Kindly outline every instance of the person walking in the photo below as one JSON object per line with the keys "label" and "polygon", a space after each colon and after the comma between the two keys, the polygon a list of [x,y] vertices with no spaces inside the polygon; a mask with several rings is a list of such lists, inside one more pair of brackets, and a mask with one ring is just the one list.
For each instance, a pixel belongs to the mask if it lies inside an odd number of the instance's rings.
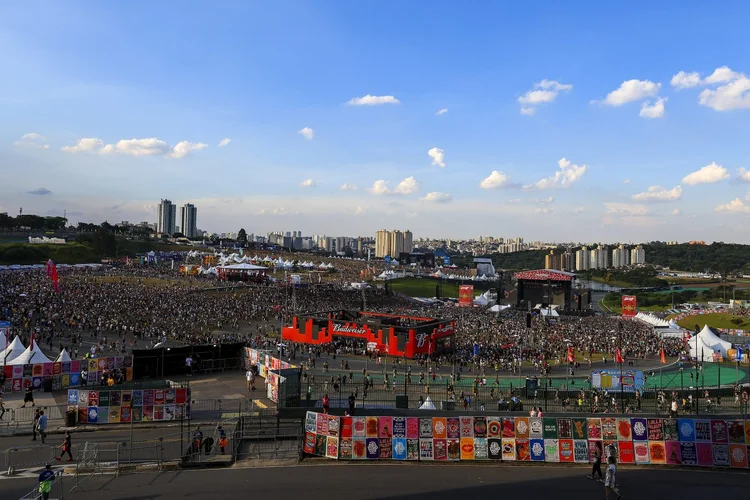
{"label": "person walking", "polygon": [[222,426],[218,426],[219,439],[218,442],[221,454],[223,455],[225,452],[225,448],[227,445],[227,440],[226,433]]}
{"label": "person walking", "polygon": [[323,413],[327,415],[329,411],[330,401],[328,394],[326,392],[322,398]]}
{"label": "person walking", "polygon": [[30,402],[33,408],[35,405],[32,388],[30,384],[25,390],[24,397],[24,402],[22,406],[20,407],[22,408],[26,407],[26,404]]}
{"label": "person walking", "polygon": [[32,441],[36,441],[37,436],[38,432],[38,422],[40,415],[40,410],[36,408],[34,415],[32,426]]}
{"label": "person walking", "polygon": [[45,440],[47,436],[46,432],[47,424],[47,417],[43,411],[39,411],[39,417],[37,421],[37,427],[42,444],[45,444]]}
{"label": "person walking", "polygon": [[6,411],[5,409],[2,395],[0,395],[0,420],[2,420]]}
{"label": "person walking", "polygon": [[[602,455],[601,450],[599,446],[595,446],[593,456],[593,460],[592,469],[591,473],[587,477],[590,479],[596,479],[600,481],[602,480],[603,476],[601,469]],[[594,477],[595,474],[599,474],[597,478]]]}
{"label": "person walking", "polygon": [[355,408],[356,402],[356,398],[354,394],[355,393],[351,393],[348,399],[349,414],[353,416]]}
{"label": "person walking", "polygon": [[71,453],[72,446],[72,442],[70,431],[66,431],[65,436],[62,443],[60,448],[61,450],[60,456],[56,457],[56,461],[61,461],[62,457],[67,453],[69,457],[68,462],[73,461],[72,452]]}
{"label": "person walking", "polygon": [[48,462],[45,467],[40,474],[38,479],[39,485],[39,491],[43,500],[48,500],[51,490],[52,484],[54,480],[55,476],[55,472],[51,468],[51,466]]}
{"label": "person walking", "polygon": [[200,428],[200,426],[198,426],[195,431],[193,437],[193,453],[200,454],[203,440],[203,433]]}
{"label": "person walking", "polygon": [[622,497],[617,486],[616,479],[616,462],[615,457],[611,456],[608,461],[608,465],[604,482],[605,488],[605,500],[615,499],[620,500]]}

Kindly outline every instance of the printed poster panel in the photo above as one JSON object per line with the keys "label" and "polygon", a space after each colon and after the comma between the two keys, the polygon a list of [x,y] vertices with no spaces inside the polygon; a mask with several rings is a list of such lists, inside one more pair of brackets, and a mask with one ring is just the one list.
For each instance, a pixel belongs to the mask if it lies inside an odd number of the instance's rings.
{"label": "printed poster panel", "polygon": [[727,421],[727,428],[729,443],[734,444],[745,444],[744,427],[744,422],[740,420]]}
{"label": "printed poster panel", "polygon": [[488,438],[488,452],[490,460],[500,460],[502,457],[502,443],[500,438]]}
{"label": "printed poster panel", "polygon": [[439,461],[446,461],[448,457],[447,448],[447,439],[433,439],[433,448],[434,460]]}
{"label": "printed poster panel", "polygon": [[327,415],[327,430],[328,428],[327,436],[334,437],[338,437],[339,433],[339,428],[340,424],[339,421],[339,417],[334,416],[330,415]]}
{"label": "printed poster panel", "polygon": [[635,441],[646,441],[648,438],[648,433],[647,420],[642,418],[631,418],[631,423],[632,439]]}
{"label": "printed poster panel", "polygon": [[516,433],[515,432],[515,425],[514,420],[511,416],[511,418],[502,418],[501,423],[502,428],[501,435],[502,438],[515,438]]}
{"label": "printed poster panel", "polygon": [[543,439],[530,439],[530,449],[531,461],[545,461],[545,447]]}
{"label": "printed poster panel", "polygon": [[530,439],[543,439],[543,423],[541,418],[534,417],[529,419],[530,435]]}
{"label": "printed poster panel", "polygon": [[696,437],[695,434],[695,428],[693,419],[686,418],[678,419],[678,424],[679,442],[694,442]]}
{"label": "printed poster panel", "polygon": [[561,439],[558,441],[559,445],[559,456],[560,462],[565,463],[573,463],[575,458],[574,455],[574,443],[572,439]]}
{"label": "printed poster panel", "polygon": [[635,458],[634,445],[632,441],[618,441],[619,461],[620,463],[629,464],[635,463]]}
{"label": "printed poster panel", "polygon": [[353,437],[358,437],[362,438],[366,437],[366,417],[352,417],[352,427]]}
{"label": "printed poster panel", "polygon": [[376,460],[380,458],[380,446],[378,438],[372,438],[368,437],[366,440],[366,458],[370,460]]}
{"label": "printed poster panel", "polygon": [[617,419],[608,417],[609,418],[602,418],[602,432],[603,440],[608,441],[612,441],[617,440]]}
{"label": "printed poster panel", "polygon": [[379,438],[380,450],[380,459],[392,459],[392,449],[393,447],[392,438]]}
{"label": "printed poster panel", "polygon": [[707,442],[696,442],[696,448],[698,460],[698,465],[703,466],[712,467],[714,464],[713,455],[712,444]]}
{"label": "printed poster panel", "polygon": [[[420,439],[427,438],[432,439],[433,435],[432,424],[432,418],[419,418],[419,435]],[[433,455],[434,458],[434,452]]]}
{"label": "printed poster panel", "polygon": [[713,443],[721,443],[723,444],[728,443],[728,438],[727,425],[724,420],[711,420],[711,439]]}
{"label": "printed poster panel", "polygon": [[89,406],[87,410],[87,422],[93,424],[97,423],[98,421],[98,416],[99,412],[98,407],[93,406]]}
{"label": "printed poster panel", "polygon": [[519,461],[531,461],[530,440],[528,439],[516,439],[515,443],[516,445],[516,459]]}
{"label": "printed poster panel", "polygon": [[406,422],[406,437],[409,439],[419,439],[419,419],[415,417],[407,417]]}
{"label": "printed poster panel", "polygon": [[304,444],[303,449],[304,453],[311,455],[315,455],[315,447],[316,437],[315,433],[310,431],[306,431],[304,440]]}
{"label": "printed poster panel", "polygon": [[[352,438],[353,436],[352,421],[352,417],[340,417],[340,438]],[[339,446],[341,447],[342,443],[340,441]]]}
{"label": "printed poster panel", "polygon": [[377,438],[379,434],[379,430],[378,417],[366,417],[366,438]]}
{"label": "printed poster panel", "polygon": [[324,436],[328,436],[328,420],[327,415],[320,414],[316,420],[316,434]]}
{"label": "printed poster panel", "polygon": [[[430,439],[419,439],[419,460],[435,460],[435,448],[433,445],[431,437]],[[430,427],[432,427],[432,422],[430,422]]]}
{"label": "printed poster panel", "polygon": [[587,418],[587,434],[589,440],[601,440],[602,436],[601,419],[599,418]]}
{"label": "printed poster panel", "polygon": [[608,441],[604,440],[603,443],[604,451],[603,458],[603,462],[605,464],[610,452],[608,451],[610,446],[614,447],[614,455],[616,462],[619,462],[618,444],[617,441]]}
{"label": "printed poster panel", "polygon": [[649,443],[645,441],[635,441],[634,444],[635,464],[647,464],[650,462],[649,451]]}
{"label": "printed poster panel", "polygon": [[528,440],[530,436],[529,421],[529,417],[515,417],[515,435],[516,439],[524,439]]}
{"label": "printed poster panel", "polygon": [[475,460],[475,438],[460,438],[460,460]]}
{"label": "printed poster panel", "polygon": [[[572,423],[571,419],[567,418],[558,418],[558,439],[573,439]],[[562,461],[562,454],[561,459]],[[561,450],[562,453],[562,447]]]}
{"label": "printed poster panel", "polygon": [[557,439],[544,439],[544,446],[545,462],[560,462],[559,451],[559,444]]}
{"label": "printed poster panel", "polygon": [[574,442],[574,462],[579,463],[588,463],[589,459],[588,440],[575,439]]}
{"label": "printed poster panel", "polygon": [[709,420],[694,420],[695,436],[695,440],[698,442],[711,442],[711,426]]}
{"label": "printed poster panel", "polygon": [[665,441],[679,441],[678,423],[677,419],[669,418],[671,419],[664,419],[663,421],[664,435]]}
{"label": "printed poster panel", "polygon": [[487,438],[487,421],[486,417],[474,417],[474,422],[473,429],[474,437],[479,438]]}
{"label": "printed poster panel", "polygon": [[572,420],[573,426],[573,438],[577,440],[584,440],[588,439],[587,428],[587,424],[586,419],[580,418],[575,418]]}
{"label": "printed poster panel", "polygon": [[473,426],[474,424],[473,417],[469,416],[459,416],[460,433],[460,437],[473,437]]}
{"label": "printed poster panel", "polygon": [[748,466],[747,447],[743,444],[730,444],[729,447],[730,467],[735,468],[747,468]]}
{"label": "printed poster panel", "polygon": [[516,461],[516,447],[515,438],[502,438],[502,461]]}
{"label": "printed poster panel", "polygon": [[[501,437],[501,425],[500,421],[498,417],[489,417],[487,422],[488,432],[488,438],[497,438]],[[462,419],[462,436],[463,434],[463,417]]]}
{"label": "printed poster panel", "polygon": [[545,440],[550,439],[557,439],[558,434],[557,423],[557,419],[553,418],[545,417],[543,420],[543,427],[544,425],[543,431]]}
{"label": "printed poster panel", "polygon": [[682,465],[687,466],[697,466],[698,464],[697,451],[695,442],[691,441],[685,442],[680,442],[680,453]]}
{"label": "printed poster panel", "polygon": [[[647,419],[648,435],[648,441],[664,441],[663,424],[662,419],[658,418],[653,419]],[[651,459],[653,463],[654,458],[652,455]]]}
{"label": "printed poster panel", "polygon": [[745,420],[745,440],[746,444],[750,445],[750,419]]}
{"label": "printed poster panel", "polygon": [[[454,439],[447,439],[448,460],[457,461],[461,459],[461,443],[460,439],[456,438]],[[471,445],[473,449],[473,438],[471,437],[472,443]]]}
{"label": "printed poster panel", "polygon": [[366,447],[366,439],[363,437],[356,437],[352,439],[352,456],[354,460],[363,460],[367,458]]}
{"label": "printed poster panel", "polygon": [[[382,438],[391,438],[393,434],[392,433],[392,417],[382,416],[378,418],[379,424],[379,436],[382,440]],[[383,447],[383,443],[381,441],[381,451]]]}
{"label": "printed poster panel", "polygon": [[489,459],[488,448],[488,438],[474,438],[474,452],[476,460],[485,460]]}
{"label": "printed poster panel", "polygon": [[617,420],[617,441],[629,441],[632,439],[631,424],[630,420],[626,418]]}
{"label": "printed poster panel", "polygon": [[[433,417],[433,437],[436,439],[445,439],[447,436],[447,426],[445,417]],[[436,453],[436,460],[438,459]]]}
{"label": "printed poster panel", "polygon": [[392,447],[392,456],[393,460],[403,461],[407,460],[407,441],[405,437],[400,437],[398,438],[393,438]]}
{"label": "printed poster panel", "polygon": [[713,461],[713,465],[716,467],[729,467],[731,464],[729,456],[729,444],[712,443]]}
{"label": "printed poster panel", "polygon": [[680,443],[677,441],[665,441],[666,461],[667,465],[681,465],[681,458]]}
{"label": "printed poster panel", "polygon": [[461,438],[460,425],[460,419],[457,417],[448,417],[446,421],[447,429],[447,438],[454,439]]}
{"label": "printed poster panel", "polygon": [[325,457],[327,450],[327,436],[321,435],[316,435],[315,449],[314,453],[315,455]]}
{"label": "printed poster panel", "polygon": [[419,460],[420,456],[420,443],[418,438],[412,439],[407,438],[407,461],[414,461]]}
{"label": "printed poster panel", "polygon": [[589,460],[590,462],[594,462],[597,451],[600,457],[603,457],[603,442],[599,440],[588,440]]}
{"label": "printed poster panel", "polygon": [[68,405],[74,405],[72,406],[78,405],[78,390],[73,389],[68,391]]}

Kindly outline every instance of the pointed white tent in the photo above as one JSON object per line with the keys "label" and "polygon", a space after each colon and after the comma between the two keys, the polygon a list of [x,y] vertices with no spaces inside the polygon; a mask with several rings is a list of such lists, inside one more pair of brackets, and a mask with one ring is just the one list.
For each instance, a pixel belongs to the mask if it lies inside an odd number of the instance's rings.
{"label": "pointed white tent", "polygon": [[713,355],[714,351],[712,347],[704,342],[699,335],[695,335],[688,341],[691,359],[692,357],[699,361],[713,362]]}
{"label": "pointed white tent", "polygon": [[24,352],[25,348],[20,340],[17,335],[12,342],[7,347],[7,348],[0,353],[0,367],[6,363],[10,364],[11,361],[19,356]]}
{"label": "pointed white tent", "polygon": [[55,360],[55,362],[68,362],[72,361],[72,360],[68,353],[66,349],[63,349],[60,353]]}
{"label": "pointed white tent", "polygon": [[52,361],[46,357],[39,347],[37,342],[34,342],[33,345],[29,346],[23,353],[7,364],[10,365],[20,365],[44,363],[51,363]]}
{"label": "pointed white tent", "polygon": [[697,335],[706,345],[711,346],[712,352],[721,352],[722,356],[727,357],[727,350],[731,348],[731,343],[723,340],[712,332],[710,328],[706,324],[703,329]]}
{"label": "pointed white tent", "polygon": [[429,395],[424,402],[420,407],[419,409],[428,410],[435,410],[436,408]]}

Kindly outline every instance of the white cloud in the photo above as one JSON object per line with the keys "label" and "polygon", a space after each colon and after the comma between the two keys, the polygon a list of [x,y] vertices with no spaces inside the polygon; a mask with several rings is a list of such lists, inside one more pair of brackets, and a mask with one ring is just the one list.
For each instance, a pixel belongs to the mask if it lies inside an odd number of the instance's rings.
{"label": "white cloud", "polygon": [[284,208],[280,208],[268,209],[264,208],[264,209],[259,210],[258,215],[286,215],[288,211]]}
{"label": "white cloud", "polygon": [[365,206],[357,206],[356,210],[355,211],[355,215],[361,215],[366,213],[369,212],[369,207]]}
{"label": "white cloud", "polygon": [[737,180],[750,183],[750,171],[749,171],[743,167],[742,167],[737,170]]}
{"label": "white cloud", "polygon": [[746,204],[744,201],[739,198],[735,198],[735,199],[726,204],[717,206],[714,211],[721,212],[742,213],[746,214],[750,214],[750,205]]}
{"label": "white cloud", "polygon": [[635,201],[672,201],[680,199],[682,194],[682,187],[679,185],[672,189],[668,190],[660,186],[650,186],[647,191],[633,195],[632,198]]}
{"label": "white cloud", "polygon": [[577,207],[573,209],[571,213],[573,215],[577,215],[582,213],[586,210],[585,209],[584,207]]}
{"label": "white cloud", "polygon": [[650,119],[659,118],[663,117],[665,112],[665,103],[667,100],[667,98],[659,98],[654,102],[647,101],[642,103],[640,111],[639,116]]}
{"label": "white cloud", "polygon": [[231,141],[231,139],[229,138],[225,138],[221,140],[218,145],[220,147],[224,147],[228,145]]}
{"label": "white cloud", "polygon": [[371,106],[387,104],[399,104],[400,102],[398,99],[391,95],[383,96],[374,96],[369,94],[362,97],[356,97],[349,100],[347,104],[353,106]]}
{"label": "white cloud", "polygon": [[377,195],[407,195],[415,193],[419,188],[419,182],[412,176],[403,179],[392,191],[388,186],[388,181],[382,180],[377,180],[369,190],[370,193]]}
{"label": "white cloud", "polygon": [[179,159],[183,158],[192,152],[195,151],[201,150],[207,147],[207,144],[201,143],[194,143],[187,141],[181,141],[175,146],[169,156],[175,159]]}
{"label": "white cloud", "polygon": [[741,78],[745,76],[741,73],[735,72],[726,66],[721,66],[723,67],[716,68],[713,73],[704,79],[703,84],[709,84],[722,83],[727,82]]}
{"label": "white cloud", "polygon": [[641,80],[631,79],[622,83],[619,88],[609,93],[603,103],[612,106],[620,106],[628,103],[642,100],[648,97],[653,97],[657,95],[661,87],[661,83],[657,83],[646,80]]}
{"label": "white cloud", "polygon": [[439,203],[447,203],[453,200],[451,194],[440,192],[429,192],[420,200],[425,201]]}
{"label": "white cloud", "polygon": [[353,191],[357,189],[357,186],[353,184],[345,183],[340,186],[340,190],[347,191]]}
{"label": "white cloud", "polygon": [[560,92],[568,91],[572,90],[573,86],[568,84],[562,84],[556,81],[545,79],[534,84],[533,89],[528,91],[523,95],[518,98],[518,102],[522,105],[521,110],[521,114],[526,115],[534,115],[536,110],[533,106],[553,102],[557,97]]}
{"label": "white cloud", "polygon": [[624,184],[629,184],[631,182],[630,179],[625,179],[621,182]]}
{"label": "white cloud", "polygon": [[671,215],[676,216],[680,215],[681,213],[680,209],[674,209],[671,213]]}
{"label": "white cloud", "polygon": [[588,170],[588,166],[584,164],[580,166],[572,163],[564,157],[558,161],[559,170],[552,176],[545,178],[532,185],[523,186],[526,189],[545,189],[557,187],[567,188],[571,186],[583,176]]}
{"label": "white cloud", "polygon": [[553,212],[554,211],[550,208],[546,207],[535,208],[534,212],[538,214],[549,214]]}
{"label": "white cloud", "polygon": [[442,108],[436,112],[436,116],[441,116],[447,113],[448,111],[448,109],[446,108]]}
{"label": "white cloud", "polygon": [[42,143],[46,138],[38,133],[32,132],[23,135],[19,140],[14,143],[15,147],[19,147],[41,149],[48,149],[51,147],[47,144]]}
{"label": "white cloud", "polygon": [[722,166],[717,165],[714,161],[711,164],[707,165],[696,171],[689,174],[682,179],[682,184],[691,185],[715,183],[729,178],[730,174],[728,170]]}
{"label": "white cloud", "polygon": [[315,187],[316,184],[315,183],[313,179],[309,178],[299,183],[300,187]]}
{"label": "white cloud", "polygon": [[487,190],[492,189],[497,189],[499,188],[511,186],[510,177],[501,171],[493,170],[489,176],[484,179],[480,182],[480,187]]}
{"label": "white cloud", "polygon": [[101,153],[106,154],[117,153],[134,156],[168,155],[172,149],[166,142],[155,138],[147,138],[143,139],[139,139],[121,140],[113,145],[107,145],[101,149]]}
{"label": "white cloud", "polygon": [[432,147],[428,152],[428,156],[432,158],[432,165],[440,167],[444,169],[446,165],[444,159],[444,150],[436,147]]}
{"label": "white cloud", "polygon": [[520,198],[513,198],[515,199],[510,199],[506,201],[506,203],[511,204],[518,204],[522,203],[523,200]]}
{"label": "white cloud", "polygon": [[554,202],[554,197],[553,197],[549,196],[551,197],[541,199],[537,201],[541,204],[550,204]]}
{"label": "white cloud", "polygon": [[92,151],[103,146],[103,140],[96,138],[80,138],[74,146],[66,146],[61,149],[62,151],[72,153],[85,152]]}
{"label": "white cloud", "polygon": [[609,202],[604,203],[606,215],[607,214],[632,217],[637,216],[645,216],[649,214],[649,210],[646,206],[638,204],[619,203]]}
{"label": "white cloud", "polygon": [[678,90],[696,87],[700,84],[701,80],[699,73],[693,72],[688,73],[684,71],[679,72],[672,77],[670,84]]}
{"label": "white cloud", "polygon": [[301,135],[306,139],[311,141],[314,137],[314,130],[309,127],[305,127],[300,130],[297,133]]}

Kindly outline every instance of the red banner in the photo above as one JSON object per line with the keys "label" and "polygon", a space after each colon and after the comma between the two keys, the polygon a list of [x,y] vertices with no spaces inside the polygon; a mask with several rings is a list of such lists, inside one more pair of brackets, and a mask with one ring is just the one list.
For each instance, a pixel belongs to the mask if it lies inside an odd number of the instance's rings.
{"label": "red banner", "polygon": [[621,304],[622,312],[622,317],[632,317],[636,316],[637,312],[636,303],[636,296],[623,295]]}
{"label": "red banner", "polygon": [[459,306],[473,306],[473,285],[459,285]]}

